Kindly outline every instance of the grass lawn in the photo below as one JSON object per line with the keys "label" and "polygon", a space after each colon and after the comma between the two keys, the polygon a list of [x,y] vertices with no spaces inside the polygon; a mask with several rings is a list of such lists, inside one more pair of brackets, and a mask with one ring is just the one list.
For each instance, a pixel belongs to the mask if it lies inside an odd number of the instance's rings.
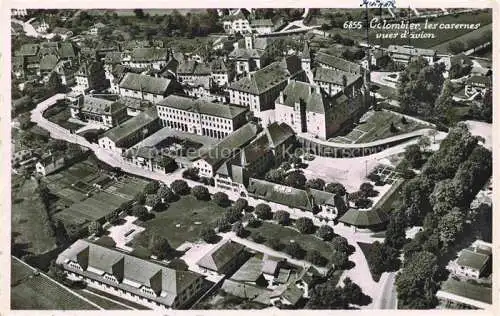
{"label": "grass lawn", "polygon": [[12,259],[11,264],[12,277],[11,286],[11,308],[15,310],[28,310],[32,309],[41,310],[95,310],[98,309],[76,296],[62,287],[54,283],[41,275],[36,276],[32,275],[31,269],[14,259]]}
{"label": "grass lawn", "polygon": [[[198,240],[201,229],[213,223],[224,214],[225,209],[212,202],[203,201],[199,201],[191,195],[181,197],[181,199],[173,203],[164,211],[156,214],[156,218],[146,221],[143,225],[146,229],[143,233],[139,234],[133,241],[133,246],[140,245],[146,247],[148,246],[149,237],[154,234],[165,237],[169,242],[172,247],[176,248],[186,241],[194,242]],[[181,227],[176,227],[179,223]],[[198,222],[201,224],[196,224]]]}
{"label": "grass lawn", "polygon": [[397,185],[397,187],[393,189],[391,186],[390,192],[385,193],[389,195],[386,197],[382,197],[377,204],[373,206],[374,209],[377,208],[382,210],[388,213],[401,202],[402,199],[403,189],[404,186],[406,181],[404,181],[400,184],[399,185],[396,181],[394,185]]}
{"label": "grass lawn", "polygon": [[[108,293],[94,288],[88,287],[87,290],[91,292],[111,299],[115,301],[119,302],[136,309],[141,310],[149,310],[151,309],[147,307],[142,305],[114,295]],[[122,307],[120,308],[114,308],[117,309],[127,309],[121,305],[117,305]],[[105,308],[107,307],[103,306],[95,301],[98,305],[100,305]],[[111,303],[116,305],[116,303],[109,302]],[[87,295],[91,295],[93,294],[89,294]]]}
{"label": "grass lawn", "polygon": [[45,223],[41,220],[43,212],[46,212],[43,204],[39,196],[35,191],[37,187],[36,181],[31,179],[25,180],[20,178],[19,176],[13,175],[11,224],[12,226],[12,235],[19,250],[26,251],[36,254],[41,254],[53,249],[56,247],[56,239],[48,233]]}
{"label": "grass lawn", "polygon": [[285,245],[289,244],[292,239],[301,246],[305,251],[316,250],[331,263],[333,251],[333,246],[328,242],[322,240],[311,234],[303,234],[291,228],[267,222],[263,222],[262,225],[256,228],[248,227],[245,228],[251,232],[258,232],[267,240],[263,243],[268,245],[268,241],[274,238],[279,239],[281,243]]}
{"label": "grass lawn", "polygon": [[106,310],[131,310],[131,309],[119,304],[117,304],[107,299],[105,299],[87,292],[83,291],[78,291],[80,295],[81,295],[91,301],[100,306]]}
{"label": "grass lawn", "polygon": [[[371,244],[358,242],[358,244],[362,251],[367,261],[369,267],[371,267],[372,264],[371,263],[368,256],[369,253],[371,248]],[[380,280],[381,275],[374,275],[370,268],[370,273],[374,281],[377,282]]]}
{"label": "grass lawn", "polygon": [[48,120],[59,125],[64,128],[70,130],[76,130],[82,127],[82,125],[67,121],[71,116],[69,107],[64,109],[64,110],[52,116],[47,117]]}
{"label": "grass lawn", "polygon": [[397,89],[384,85],[372,84],[373,87],[377,87],[379,88],[375,88],[374,92],[378,93],[382,96],[388,99],[397,100],[398,100],[398,96],[399,97]]}
{"label": "grass lawn", "polygon": [[492,31],[492,24],[487,24],[489,25],[482,25],[481,27],[477,29],[462,35],[451,40],[446,42],[444,42],[436,46],[432,47],[438,53],[449,53],[449,51],[448,47],[451,42],[456,41],[461,41],[465,44],[468,49],[472,49],[472,47],[467,47],[467,44],[470,39],[476,38],[480,38],[484,34]]}

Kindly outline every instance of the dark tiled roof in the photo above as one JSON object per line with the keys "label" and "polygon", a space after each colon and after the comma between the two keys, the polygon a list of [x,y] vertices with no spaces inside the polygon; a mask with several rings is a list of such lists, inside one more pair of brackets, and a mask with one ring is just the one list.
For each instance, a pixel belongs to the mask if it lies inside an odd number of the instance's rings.
{"label": "dark tiled roof", "polygon": [[88,96],[84,96],[83,102],[82,111],[90,112],[96,114],[102,115],[103,114],[110,115],[126,108],[124,104],[117,102],[107,100],[90,96],[86,95]]}
{"label": "dark tiled roof", "polygon": [[487,87],[491,87],[492,83],[492,79],[491,77],[483,76],[473,76],[467,79],[467,84],[473,84],[482,85]]}
{"label": "dark tiled roof", "polygon": [[59,44],[59,48],[58,53],[61,58],[74,58],[76,57],[75,48],[71,42],[62,42]]}
{"label": "dark tiled roof", "polygon": [[326,112],[326,107],[328,104],[328,100],[320,93],[316,87],[311,85],[307,83],[295,81],[291,81],[285,88],[283,91],[284,100],[283,104],[293,107],[295,103],[299,103],[304,102],[306,109],[306,111],[311,112],[320,113],[322,114]]}
{"label": "dark tiled roof", "polygon": [[484,286],[474,284],[464,281],[458,281],[450,278],[445,282],[441,286],[441,291],[449,293],[466,298],[478,301],[489,304],[492,304],[492,289]]}
{"label": "dark tiled roof", "polygon": [[156,109],[150,108],[140,113],[136,116],[115,127],[110,129],[103,134],[102,134],[101,138],[107,137],[113,141],[117,145],[119,145],[121,141],[127,137],[131,134],[136,132],[141,129],[158,119]]}
{"label": "dark tiled roof", "polygon": [[247,190],[249,193],[269,201],[283,204],[295,208],[299,208],[305,210],[312,211],[312,205],[308,193],[304,190],[297,189],[290,187],[277,184],[262,180],[255,179],[251,178]]}
{"label": "dark tiled roof", "polygon": [[274,25],[271,19],[255,19],[250,22],[250,25],[253,27],[271,27]]}
{"label": "dark tiled roof", "polygon": [[131,61],[136,62],[140,62],[157,61],[164,60],[164,61],[168,60],[168,50],[164,49],[152,48],[136,48],[132,50],[131,55]]}
{"label": "dark tiled roof", "polygon": [[335,200],[334,202],[335,194],[328,192],[314,189],[310,189],[310,193],[316,205],[328,205],[335,206]]}
{"label": "dark tiled roof", "polygon": [[256,257],[252,257],[244,263],[231,277],[230,279],[235,281],[248,282],[255,282],[261,277],[262,273],[262,266],[263,262],[262,259]]}
{"label": "dark tiled roof", "polygon": [[199,63],[195,61],[191,60],[192,61],[186,61],[180,64],[179,65],[177,69],[177,73],[181,75],[182,74],[205,75],[210,75],[211,71],[210,70],[210,66],[204,63]]}
{"label": "dark tiled roof", "polygon": [[281,145],[295,135],[294,131],[287,125],[283,123],[281,124],[275,122],[265,127],[264,131],[267,137],[269,143],[271,147],[275,148]]}
{"label": "dark tiled roof", "polygon": [[210,65],[211,71],[212,73],[216,73],[227,72],[228,70],[224,62],[221,58],[217,58],[212,61]]}
{"label": "dark tiled roof", "polygon": [[361,66],[357,64],[341,58],[321,52],[318,52],[315,57],[315,61],[318,63],[324,64],[331,67],[347,72],[361,73]]}
{"label": "dark tiled roof", "polygon": [[367,227],[376,226],[388,222],[389,219],[387,214],[383,211],[379,209],[371,210],[365,210],[349,209],[338,221],[355,226]]}
{"label": "dark tiled roof", "polygon": [[238,243],[229,240],[223,244],[219,247],[214,249],[207,254],[198,261],[197,264],[202,267],[215,271],[220,271],[244,249],[244,246]]}
{"label": "dark tiled roof", "polygon": [[199,112],[197,113],[230,119],[232,119],[238,116],[247,111],[247,108],[245,108],[227,104],[214,103],[198,99],[194,99],[189,97],[174,95],[169,95],[157,104],[160,106],[164,106],[178,109],[191,112]]}
{"label": "dark tiled roof", "polygon": [[147,93],[158,94],[162,95],[166,93],[168,89],[171,84],[171,80],[164,78],[160,78],[132,73],[127,73],[123,78],[119,84],[120,88],[122,88],[137,91],[142,91]]}
{"label": "dark tiled roof", "polygon": [[229,58],[231,58],[241,60],[255,59],[259,58],[263,55],[263,51],[262,50],[254,49],[240,48],[236,48],[229,54]]}
{"label": "dark tiled roof", "polygon": [[50,71],[54,69],[54,68],[57,64],[59,60],[59,58],[55,55],[45,55],[40,61],[40,69],[43,70],[48,70]]}
{"label": "dark tiled roof", "polygon": [[348,72],[340,71],[321,67],[317,67],[314,71],[314,81],[318,81],[331,83],[342,86],[344,85],[344,81],[343,77],[346,76],[346,82],[347,86],[348,86],[360,79],[362,76],[357,74],[353,74]]}
{"label": "dark tiled roof", "polygon": [[250,75],[245,77],[234,83],[229,87],[232,89],[249,93],[256,95],[260,94],[282,83],[292,76],[301,71],[299,58],[296,56],[287,56],[280,61],[274,62]]}
{"label": "dark tiled roof", "polygon": [[431,49],[416,48],[411,46],[389,45],[387,49],[389,53],[406,55],[415,56],[433,56],[435,55],[435,51]]}
{"label": "dark tiled roof", "polygon": [[304,294],[303,290],[302,290],[295,285],[293,284],[292,284],[287,287],[287,289],[283,292],[282,297],[288,301],[293,305],[297,304]]}
{"label": "dark tiled roof", "polygon": [[[82,266],[85,267],[83,273],[87,276],[102,281],[106,279],[86,267],[95,268],[124,279],[150,287],[159,295],[157,296],[150,295],[152,300],[168,305],[172,305],[176,297],[195,282],[202,277],[199,274],[188,271],[178,271],[147,260],[142,259],[80,239],[73,244],[59,255],[57,259],[57,263],[64,264],[66,269],[71,269],[66,260],[77,262]],[[123,282],[113,284],[118,287],[142,296],[147,296],[138,288]]]}

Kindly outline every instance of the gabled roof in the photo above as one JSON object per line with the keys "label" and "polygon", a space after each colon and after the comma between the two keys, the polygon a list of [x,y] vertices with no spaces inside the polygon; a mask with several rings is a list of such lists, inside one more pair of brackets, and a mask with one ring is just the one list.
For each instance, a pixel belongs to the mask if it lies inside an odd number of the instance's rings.
{"label": "gabled roof", "polygon": [[190,60],[180,63],[177,69],[177,73],[180,75],[184,74],[201,75],[210,75],[211,71],[210,70],[210,66],[204,63],[199,63],[193,60]]}
{"label": "gabled roof", "polygon": [[[126,281],[114,285],[119,288],[123,288],[134,293],[140,293],[140,285],[149,286],[153,291],[157,292],[158,296],[151,296],[151,299],[168,305],[172,305],[176,297],[195,282],[202,276],[190,271],[178,271],[147,260],[142,259],[80,239],[78,240],[58,256],[57,261],[60,264],[66,264],[65,269],[71,269],[71,266],[67,265],[67,260],[77,262],[84,267],[83,273],[87,276],[100,281],[105,280],[95,269],[97,269],[122,278]],[[129,284],[138,283],[136,287]]]}
{"label": "gabled roof", "polygon": [[83,102],[81,110],[87,112],[89,112],[100,115],[111,115],[121,110],[127,109],[125,105],[119,102],[110,101],[105,99],[93,97],[89,95],[83,97]]}
{"label": "gabled roof", "polygon": [[294,187],[285,186],[262,180],[251,178],[247,190],[249,193],[261,198],[269,201],[283,204],[295,208],[299,208],[303,210],[312,211],[313,206],[309,197],[308,193],[304,190],[293,188]]}
{"label": "gabled roof", "polygon": [[258,280],[262,275],[262,266],[263,262],[262,259],[258,258],[254,256],[245,262],[230,278],[230,279],[234,281],[249,282],[254,282]]}
{"label": "gabled roof", "polygon": [[251,21],[250,24],[253,27],[270,27],[274,26],[274,24],[271,19],[255,19]]}
{"label": "gabled roof", "polygon": [[301,53],[301,57],[303,58],[310,59],[311,57],[309,46],[307,42],[304,42],[304,46],[302,51]]}
{"label": "gabled roof", "polygon": [[176,108],[181,110],[203,114],[218,117],[229,119],[232,119],[249,110],[247,108],[241,107],[236,106],[228,104],[213,103],[204,100],[196,99],[190,97],[175,95],[169,95],[157,104],[160,106],[164,106],[172,108]]}
{"label": "gabled roof", "polygon": [[132,134],[143,128],[159,118],[155,108],[149,108],[144,111],[140,113],[136,116],[115,127],[108,130],[99,137],[102,138],[107,137],[111,140],[118,146],[120,146],[122,141]]}
{"label": "gabled roof", "polygon": [[20,48],[20,49],[16,51],[15,55],[18,56],[33,56],[37,54],[39,49],[39,45],[37,44],[23,44]]}
{"label": "gabled roof", "polygon": [[162,95],[166,93],[172,81],[169,79],[137,74],[128,72],[123,78],[119,84],[120,88],[132,90],[137,91],[142,91],[147,93],[158,94]]}
{"label": "gabled roof", "polygon": [[103,59],[103,61],[107,64],[119,64],[122,60],[122,53],[120,52],[107,52]]}
{"label": "gabled roof", "polygon": [[336,56],[327,54],[322,52],[318,52],[315,56],[315,62],[323,64],[346,72],[361,73],[361,67],[360,65],[341,58]]}
{"label": "gabled roof", "polygon": [[214,59],[210,64],[210,68],[212,73],[214,73],[227,72],[228,70],[222,58],[216,58],[218,59]]}
{"label": "gabled roof", "polygon": [[139,47],[141,48],[134,48],[131,53],[131,61],[136,62],[160,61],[164,61],[168,60],[168,56],[169,54],[168,50],[159,48],[143,47]]}
{"label": "gabled roof", "polygon": [[[325,96],[320,92],[318,87],[307,83],[292,80],[285,88],[282,92],[283,94],[283,104],[292,107],[294,107],[296,103],[304,104],[307,112],[311,112],[323,114],[326,113],[326,109],[329,103]],[[279,102],[280,96],[275,102]]]}
{"label": "gabled roof", "polygon": [[230,89],[246,92],[256,95],[261,94],[270,89],[282,83],[292,76],[296,75],[298,72],[302,71],[299,58],[296,56],[287,56],[280,61],[274,62],[250,75],[243,78],[238,81],[231,84]]}
{"label": "gabled roof", "polygon": [[275,122],[267,126],[264,130],[266,136],[270,147],[275,148],[281,145],[295,135],[294,131],[287,124],[283,123],[279,124]]}
{"label": "gabled roof", "polygon": [[412,46],[408,46],[404,45],[405,46],[397,45],[389,45],[387,49],[389,53],[406,55],[415,56],[434,56],[435,54],[435,50],[429,49],[417,48]]}
{"label": "gabled roof", "polygon": [[65,58],[75,58],[76,56],[75,48],[71,42],[63,42],[59,43],[59,48],[58,53],[60,57],[60,58],[64,59]]}
{"label": "gabled roof", "polygon": [[287,287],[287,289],[283,292],[282,297],[285,299],[292,305],[296,305],[302,297],[304,294],[303,290],[299,288],[296,285],[292,284]]}
{"label": "gabled roof", "polygon": [[321,190],[311,189],[309,191],[316,205],[326,205],[335,206],[335,194]]}
{"label": "gabled roof", "polygon": [[342,86],[344,85],[344,75],[346,79],[346,85],[349,86],[361,78],[363,77],[358,74],[354,74],[347,72],[326,68],[321,67],[317,67],[314,71],[314,81],[318,81],[330,83]]}
{"label": "gabled roof", "polygon": [[224,269],[226,265],[243,251],[244,246],[238,243],[228,240],[219,247],[215,248],[208,253],[200,259],[197,263],[199,266],[215,271],[219,272]]}
{"label": "gabled roof", "polygon": [[55,55],[44,55],[40,61],[40,70],[46,70],[50,71],[54,69],[57,64],[59,60],[59,58]]}
{"label": "gabled roof", "polygon": [[251,49],[243,48],[236,48],[229,54],[229,58],[240,60],[256,59],[261,57],[263,55],[263,51],[255,48]]}

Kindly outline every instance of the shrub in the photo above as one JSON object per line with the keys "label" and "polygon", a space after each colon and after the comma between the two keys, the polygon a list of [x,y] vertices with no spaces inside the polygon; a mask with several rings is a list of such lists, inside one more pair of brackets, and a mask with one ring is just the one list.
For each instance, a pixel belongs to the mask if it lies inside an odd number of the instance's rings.
{"label": "shrub", "polygon": [[232,231],[235,232],[236,236],[241,237],[242,237],[245,231],[245,230],[241,221],[236,221],[236,222],[232,224]]}
{"label": "shrub", "polygon": [[347,192],[345,188],[342,184],[337,182],[333,182],[326,185],[325,190],[326,191],[337,195],[344,196]]}
{"label": "shrub", "polygon": [[248,202],[247,200],[243,198],[238,198],[240,199],[236,200],[233,206],[236,210],[243,211],[247,211],[248,207]]}
{"label": "shrub", "polygon": [[257,243],[262,243],[266,241],[265,237],[263,236],[258,232],[253,232],[252,235],[252,240]]}
{"label": "shrub", "polygon": [[259,218],[263,220],[268,220],[272,218],[272,212],[271,208],[268,204],[260,203],[255,208],[255,213],[258,217]]}
{"label": "shrub", "polygon": [[228,206],[231,203],[227,194],[223,192],[218,192],[213,195],[213,199],[219,206],[224,207]]}
{"label": "shrub", "polygon": [[194,186],[191,190],[191,194],[197,198],[195,199],[206,201],[210,200],[210,194],[208,188],[205,188],[207,187],[200,185],[196,185],[198,186]]}
{"label": "shrub", "polygon": [[157,181],[151,181],[145,186],[144,191],[144,192],[147,196],[147,194],[156,194],[156,193],[160,187],[160,183]]}
{"label": "shrub", "polygon": [[216,225],[219,232],[226,232],[231,228],[231,224],[226,217],[222,217],[217,220]]}
{"label": "shrub", "polygon": [[312,250],[308,252],[307,253],[305,260],[310,262],[315,265],[321,266],[325,266],[327,261],[320,253],[320,252],[316,250]]}
{"label": "shrub", "polygon": [[296,228],[303,234],[309,234],[313,232],[314,232],[314,225],[311,219],[306,217],[302,217],[298,219],[297,220],[295,223]]}
{"label": "shrub", "polygon": [[328,225],[324,225],[320,226],[317,232],[318,237],[319,237],[324,240],[328,241],[332,239],[334,235],[334,231],[332,227]]}
{"label": "shrub", "polygon": [[216,242],[217,236],[214,230],[213,229],[208,227],[204,227],[200,232],[200,236],[204,241],[208,243],[212,243]]}
{"label": "shrub", "polygon": [[318,190],[323,190],[325,186],[325,181],[320,178],[315,178],[317,179],[313,179],[307,180],[306,184],[306,188],[310,188]]}
{"label": "shrub", "polygon": [[230,224],[231,222],[231,224],[241,219],[242,215],[243,214],[239,211],[231,207],[227,208],[225,213],[225,217]]}
{"label": "shrub", "polygon": [[141,220],[142,220],[146,219],[149,214],[149,213],[145,207],[141,205],[136,205],[132,207],[131,211],[131,215],[136,217]]}
{"label": "shrub", "polygon": [[173,191],[166,185],[162,185],[157,192],[158,197],[164,202],[171,202],[175,200],[175,195]]}
{"label": "shrub", "polygon": [[185,195],[189,193],[190,189],[186,181],[179,179],[175,180],[171,183],[171,188],[175,194],[180,195]]}
{"label": "shrub", "polygon": [[284,226],[289,224],[290,220],[290,216],[289,212],[282,210],[278,210],[278,211],[274,213],[273,219],[277,221],[279,224]]}
{"label": "shrub", "polygon": [[149,247],[148,247],[152,254],[156,256],[160,260],[166,257],[172,250],[172,249],[169,243],[164,237],[155,235],[152,235],[149,241]]}
{"label": "shrub", "polygon": [[303,259],[305,255],[305,251],[298,243],[294,242],[290,242],[285,248],[284,251],[292,257],[292,258]]}
{"label": "shrub", "polygon": [[260,226],[261,225],[261,221],[260,220],[256,218],[252,215],[252,219],[251,217],[248,221],[248,226],[251,227],[255,228]]}
{"label": "shrub", "polygon": [[272,238],[268,240],[268,246],[275,250],[281,250],[283,246],[279,239],[275,238]]}

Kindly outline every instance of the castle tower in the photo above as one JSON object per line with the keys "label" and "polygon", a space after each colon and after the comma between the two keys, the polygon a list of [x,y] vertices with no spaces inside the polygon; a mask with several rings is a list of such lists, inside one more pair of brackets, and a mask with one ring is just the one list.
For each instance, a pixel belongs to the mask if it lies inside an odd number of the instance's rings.
{"label": "castle tower", "polygon": [[301,53],[301,63],[302,69],[306,71],[306,72],[311,70],[311,56],[309,46],[307,42],[304,42],[304,47]]}

